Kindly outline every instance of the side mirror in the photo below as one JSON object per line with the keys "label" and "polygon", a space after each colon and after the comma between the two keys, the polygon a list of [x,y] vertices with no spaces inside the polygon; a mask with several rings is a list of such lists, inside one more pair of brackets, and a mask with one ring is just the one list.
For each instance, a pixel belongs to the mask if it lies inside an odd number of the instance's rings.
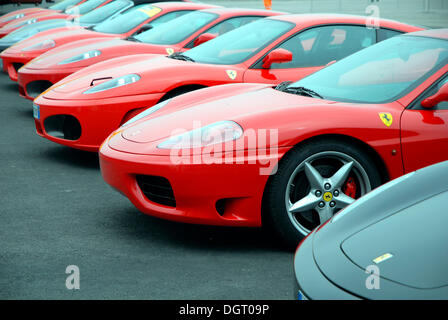
{"label": "side mirror", "polygon": [[217,35],[215,34],[208,33],[204,33],[202,34],[194,40],[194,47],[199,46],[199,45],[204,43],[217,37]]}
{"label": "side mirror", "polygon": [[437,105],[441,102],[448,101],[448,82],[447,82],[433,95],[425,99],[421,102],[421,106],[427,109],[431,109]]}
{"label": "side mirror", "polygon": [[266,69],[269,69],[273,63],[283,63],[292,61],[293,56],[291,52],[285,49],[279,48],[272,50],[263,60],[263,64],[262,67]]}

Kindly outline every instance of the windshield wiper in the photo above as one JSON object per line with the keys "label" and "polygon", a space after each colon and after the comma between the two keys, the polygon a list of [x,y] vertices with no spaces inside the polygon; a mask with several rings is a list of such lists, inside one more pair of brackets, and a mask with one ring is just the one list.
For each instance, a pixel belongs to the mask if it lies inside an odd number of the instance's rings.
{"label": "windshield wiper", "polygon": [[187,56],[180,52],[176,52],[168,56],[170,58],[180,60],[186,61],[195,62],[195,60]]}
{"label": "windshield wiper", "polygon": [[292,87],[288,85],[292,82],[289,81],[285,81],[287,82],[283,82],[276,87],[276,90],[282,91],[284,92],[296,94],[301,95],[306,95],[310,97],[317,97],[321,99],[324,99],[324,97],[318,93],[310,89],[301,86],[297,87]]}

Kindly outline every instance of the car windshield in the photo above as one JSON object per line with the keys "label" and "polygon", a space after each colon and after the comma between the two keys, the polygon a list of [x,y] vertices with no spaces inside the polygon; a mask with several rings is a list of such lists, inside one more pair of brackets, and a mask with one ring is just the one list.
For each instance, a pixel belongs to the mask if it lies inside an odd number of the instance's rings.
{"label": "car windshield", "polygon": [[226,64],[231,65],[243,62],[261,50],[273,41],[293,28],[294,24],[288,22],[272,19],[261,19],[231,31],[222,35],[188,51],[183,54],[197,62],[215,64]]}
{"label": "car windshield", "polygon": [[146,43],[167,45],[170,44],[176,44],[186,39],[186,38],[212,21],[218,18],[218,14],[200,11],[194,11],[153,28],[135,37],[138,40]]}
{"label": "car windshield", "polygon": [[65,10],[66,15],[67,14],[77,14],[81,15],[85,14],[98,7],[107,1],[108,0],[89,0],[78,6]]}
{"label": "car windshield", "polygon": [[24,39],[28,38],[42,31],[66,26],[72,24],[68,21],[63,19],[54,19],[56,20],[51,20],[39,22],[24,27],[16,30],[12,32],[4,37],[0,39],[0,43],[3,42],[17,42]]}
{"label": "car windshield", "polygon": [[128,32],[139,25],[152,17],[156,16],[162,12],[162,9],[158,7],[150,5],[141,5],[132,8],[114,18],[105,21],[99,24],[93,28],[94,31],[106,33],[117,34],[122,34]]}
{"label": "car windshield", "polygon": [[397,36],[360,51],[309,76],[288,86],[288,88],[301,87],[314,91],[328,100],[364,103],[385,103],[397,100],[412,90],[448,62],[448,41],[439,39],[414,36]]}
{"label": "car windshield", "polygon": [[49,9],[54,10],[59,10],[63,11],[72,6],[74,6],[81,2],[83,0],[63,0],[65,1],[61,1],[49,7]]}
{"label": "car windshield", "polygon": [[131,6],[132,2],[128,0],[115,0],[82,16],[79,20],[79,24],[96,24],[104,21],[111,16],[127,7]]}

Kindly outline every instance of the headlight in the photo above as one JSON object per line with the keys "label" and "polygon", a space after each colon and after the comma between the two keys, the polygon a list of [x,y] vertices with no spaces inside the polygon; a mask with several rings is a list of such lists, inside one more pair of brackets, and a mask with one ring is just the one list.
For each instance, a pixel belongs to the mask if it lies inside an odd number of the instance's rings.
{"label": "headlight", "polygon": [[46,40],[41,42],[30,46],[22,49],[22,51],[27,51],[42,50],[51,48],[55,46],[55,41],[51,40]]}
{"label": "headlight", "polygon": [[130,125],[130,124],[135,122],[159,110],[170,102],[171,99],[168,99],[153,106],[143,111],[123,124],[122,127]]}
{"label": "headlight", "polygon": [[211,145],[222,143],[238,139],[242,136],[243,130],[240,125],[233,121],[220,121],[182,134],[172,137],[161,143],[157,147],[161,149],[183,149],[205,147]]}
{"label": "headlight", "polygon": [[60,65],[72,63],[81,61],[95,57],[101,55],[101,51],[97,50],[93,50],[72,57],[64,60],[58,63]]}
{"label": "headlight", "polygon": [[93,87],[85,91],[84,94],[88,94],[95,93],[112,89],[134,83],[140,80],[140,76],[136,74],[131,74],[123,76],[122,76],[118,78],[107,81]]}
{"label": "headlight", "polygon": [[37,20],[38,19],[34,18],[29,20],[25,23],[28,24],[32,24],[37,22]]}

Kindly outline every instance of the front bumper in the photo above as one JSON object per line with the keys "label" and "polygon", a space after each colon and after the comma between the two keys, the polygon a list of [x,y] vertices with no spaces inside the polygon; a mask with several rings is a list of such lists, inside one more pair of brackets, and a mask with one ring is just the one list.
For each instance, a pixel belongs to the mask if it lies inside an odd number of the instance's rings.
{"label": "front bumper", "polygon": [[52,85],[68,76],[69,75],[79,70],[81,68],[73,68],[47,69],[42,70],[36,69],[30,69],[26,67],[22,67],[18,73],[19,92],[21,96],[30,100],[34,100],[37,96],[47,89]]}
{"label": "front bumper", "polygon": [[0,57],[3,61],[3,69],[7,72],[9,76],[12,81],[17,82],[18,80],[18,70],[23,66],[38,56],[36,55],[22,53],[16,52],[18,53],[1,53]]}
{"label": "front bumper", "polygon": [[[41,96],[33,101],[39,106],[40,119],[35,119],[36,130],[39,135],[59,144],[65,145],[74,148],[89,151],[98,151],[100,145],[112,131],[116,130],[133,110],[137,110],[141,111],[156,104],[164,94],[159,93],[155,94],[151,94],[130,96],[96,100],[57,100],[47,99]],[[46,120],[53,116],[60,116],[62,115],[70,116],[78,121],[81,131],[79,139],[73,140],[65,139],[48,133],[46,129]]]}
{"label": "front bumper", "polygon": [[[165,219],[187,223],[227,226],[243,226],[260,227],[262,222],[261,215],[262,201],[264,189],[269,176],[260,174],[260,165],[256,163],[238,163],[236,159],[232,164],[177,164],[172,161],[169,155],[144,155],[127,153],[115,150],[110,147],[107,140],[100,149],[100,163],[102,176],[107,183],[129,198],[132,203],[143,213]],[[153,176],[165,178],[170,184],[175,200],[175,206],[168,206],[149,200],[143,192],[137,181],[137,175]],[[283,147],[277,154],[272,156],[272,161],[276,164],[287,150]],[[218,203],[222,204],[222,207],[218,207]]]}
{"label": "front bumper", "polygon": [[313,240],[316,230],[315,230],[298,246],[294,260],[294,269],[296,278],[295,297],[301,296],[303,300],[359,300],[359,298],[343,290],[328,280],[320,270],[318,265],[316,264],[313,253]]}

